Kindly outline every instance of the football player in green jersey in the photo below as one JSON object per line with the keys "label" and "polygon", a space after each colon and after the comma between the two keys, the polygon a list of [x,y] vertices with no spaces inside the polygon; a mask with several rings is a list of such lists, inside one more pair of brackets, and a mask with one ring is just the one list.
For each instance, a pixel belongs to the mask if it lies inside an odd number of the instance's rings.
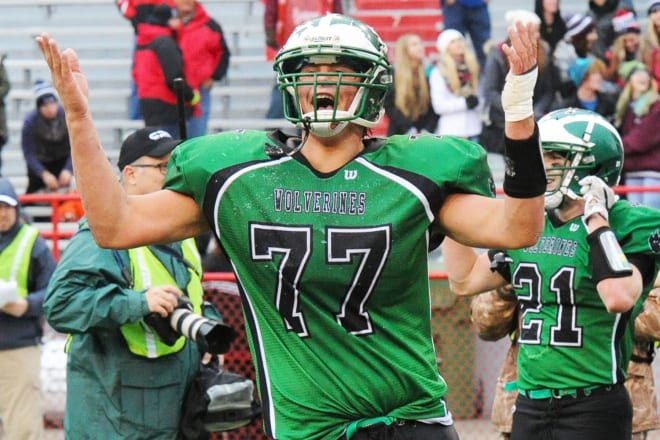
{"label": "football player in green jersey", "polygon": [[382,117],[384,100],[393,78],[385,44],[369,26],[347,16],[330,14],[298,26],[273,63],[285,98],[285,116],[303,130],[301,139],[283,133],[241,130],[190,139],[177,147],[170,160],[164,190],[150,195],[129,198],[120,190],[94,128],[87,100],[87,84],[74,51],[60,52],[55,41],[43,34],[38,40],[65,108],[71,137],[77,182],[93,234],[101,246],[120,248],[192,237],[212,228],[230,261],[240,288],[267,433],[276,439],[358,439],[372,438],[457,439],[451,415],[443,399],[448,387],[438,372],[432,339],[427,252],[446,235],[469,245],[510,248],[535,244],[543,226],[543,197],[546,181],[532,106],[532,94],[537,75],[536,42],[533,30],[520,24],[509,30],[511,44],[503,47],[512,68],[502,96],[506,114],[507,173],[504,198],[494,199],[491,175],[482,146],[454,137],[400,135],[385,139],[369,138],[367,133]]}
{"label": "football player in green jersey", "polygon": [[623,144],[615,128],[601,116],[593,112],[568,108],[549,113],[538,121],[548,180],[546,196],[546,218],[544,232],[536,245],[504,252],[492,251],[480,254],[450,239],[443,243],[444,256],[452,290],[459,295],[483,292],[512,283],[520,306],[521,325],[518,340],[519,345],[517,385],[520,393],[515,406],[511,439],[630,440],[632,424],[632,409],[629,397],[623,385],[632,347],[633,322],[656,277],[660,256],[660,211],[642,206],[633,206],[616,196],[611,187],[618,183],[623,163]]}

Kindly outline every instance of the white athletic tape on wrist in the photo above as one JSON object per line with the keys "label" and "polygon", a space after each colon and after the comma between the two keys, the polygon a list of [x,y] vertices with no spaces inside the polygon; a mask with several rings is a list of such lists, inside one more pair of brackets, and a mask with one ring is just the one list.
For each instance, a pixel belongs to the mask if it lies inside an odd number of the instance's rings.
{"label": "white athletic tape on wrist", "polygon": [[521,75],[514,75],[509,72],[507,75],[504,87],[502,92],[501,99],[505,115],[505,121],[509,121],[513,122],[522,120],[533,115],[533,94],[538,74],[538,66],[526,73]]}

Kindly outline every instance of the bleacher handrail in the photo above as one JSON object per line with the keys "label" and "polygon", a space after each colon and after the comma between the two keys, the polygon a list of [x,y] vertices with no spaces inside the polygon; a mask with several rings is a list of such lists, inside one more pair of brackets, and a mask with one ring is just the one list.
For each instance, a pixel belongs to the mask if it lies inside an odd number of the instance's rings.
{"label": "bleacher handrail", "polygon": [[51,231],[41,231],[41,236],[52,241],[52,251],[56,260],[59,260],[60,253],[59,246],[59,241],[70,238],[74,232],[60,230],[59,223],[59,218],[58,214],[60,205],[67,201],[76,200],[80,200],[80,196],[75,193],[62,194],[56,193],[35,193],[20,195],[19,200],[22,205],[33,203],[49,203],[51,206]]}

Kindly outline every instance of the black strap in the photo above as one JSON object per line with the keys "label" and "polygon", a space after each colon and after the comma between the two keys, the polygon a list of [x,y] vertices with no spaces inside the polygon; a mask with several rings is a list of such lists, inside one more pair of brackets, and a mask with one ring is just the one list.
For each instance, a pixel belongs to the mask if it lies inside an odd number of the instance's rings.
{"label": "black strap", "polygon": [[504,250],[492,249],[488,251],[488,255],[490,262],[490,268],[491,272],[496,272],[500,274],[507,282],[511,283],[511,269],[510,265],[513,261],[509,256]]}
{"label": "black strap", "polygon": [[[183,255],[168,245],[152,245],[148,247],[154,256],[167,268],[168,266],[159,256],[154,250],[158,250],[168,254],[174,257],[195,273],[201,278],[202,274],[199,273],[193,264],[188,261]],[[132,289],[134,286],[134,281],[130,270],[118,250],[113,250],[113,255],[121,270],[122,275],[128,283],[128,287]],[[187,282],[183,283],[184,289],[184,294],[186,291],[185,286],[187,286]]]}
{"label": "black strap", "polygon": [[651,364],[653,361],[653,357],[644,357],[633,354],[631,356],[631,361],[638,363],[644,363]]}
{"label": "black strap", "polygon": [[650,364],[653,362],[655,355],[655,348],[654,343],[650,342],[646,344],[646,356],[642,356],[634,354],[631,355],[631,361],[639,363],[646,363]]}
{"label": "black strap", "polygon": [[169,245],[151,245],[147,247],[152,251],[152,252],[159,260],[166,267],[165,263],[161,260],[156,252],[153,252],[155,248],[174,257],[185,265],[189,269],[191,270],[201,278],[202,274],[199,273],[194,265],[184,257],[183,252],[179,252],[173,248]]}
{"label": "black strap", "polygon": [[128,267],[124,262],[119,251],[117,250],[113,250],[113,255],[119,266],[122,274],[128,284],[128,286],[131,290],[134,286],[134,283],[132,275]]}

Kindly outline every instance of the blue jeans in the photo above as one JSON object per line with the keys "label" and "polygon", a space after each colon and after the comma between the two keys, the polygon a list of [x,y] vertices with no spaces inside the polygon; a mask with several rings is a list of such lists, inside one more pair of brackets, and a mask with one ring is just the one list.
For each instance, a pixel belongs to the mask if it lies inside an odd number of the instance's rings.
{"label": "blue jeans", "polygon": [[[131,75],[130,84],[131,94],[129,98],[128,107],[128,115],[131,120],[140,120],[144,118],[141,112],[137,90],[137,85],[133,79],[132,72],[133,65],[132,63],[131,71]],[[134,55],[137,45],[137,39],[135,39],[134,44],[132,58],[134,61]]]}
{"label": "blue jeans", "polygon": [[[635,203],[658,209],[660,206],[660,192],[632,192],[627,194],[627,198],[630,203],[635,204]],[[660,178],[646,177],[626,177],[625,182],[626,186],[638,186],[642,187],[653,186],[660,186]]]}
{"label": "blue jeans", "polygon": [[211,88],[199,88],[200,96],[201,116],[192,116],[188,122],[188,138],[196,137],[206,135],[208,130],[208,121],[210,117],[211,109]]}
{"label": "blue jeans", "polygon": [[132,120],[139,120],[143,119],[143,117],[140,108],[139,99],[137,93],[137,87],[135,82],[131,79],[131,94],[129,98],[129,106],[128,110],[129,114],[129,118]]}
{"label": "blue jeans", "polygon": [[482,2],[482,5],[472,7],[464,6],[457,0],[453,5],[443,5],[444,1],[440,0],[444,22],[444,29],[454,29],[459,31],[464,35],[469,35],[482,72],[485,66],[486,58],[483,48],[484,44],[491,38],[491,22],[488,8],[488,4]]}

